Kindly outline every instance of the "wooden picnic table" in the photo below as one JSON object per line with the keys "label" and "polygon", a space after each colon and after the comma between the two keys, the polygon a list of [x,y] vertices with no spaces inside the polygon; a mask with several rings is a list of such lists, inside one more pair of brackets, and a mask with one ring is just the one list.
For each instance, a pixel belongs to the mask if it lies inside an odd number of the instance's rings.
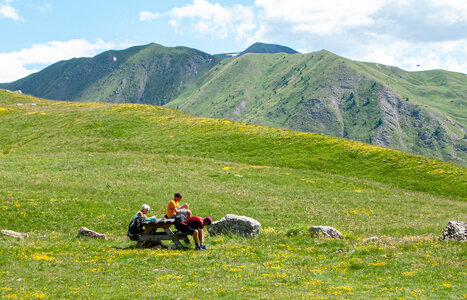
{"label": "wooden picnic table", "polygon": [[[175,224],[175,219],[170,219],[163,218],[148,222],[143,227],[143,232],[140,234],[135,234],[129,235],[131,241],[138,241],[139,244],[142,244],[154,242],[161,242],[164,240],[171,240],[176,245],[177,249],[181,249],[185,246],[179,241],[183,240],[187,244],[191,243],[188,237],[188,234],[177,231],[173,231],[169,228]],[[162,229],[162,232],[157,230]]]}

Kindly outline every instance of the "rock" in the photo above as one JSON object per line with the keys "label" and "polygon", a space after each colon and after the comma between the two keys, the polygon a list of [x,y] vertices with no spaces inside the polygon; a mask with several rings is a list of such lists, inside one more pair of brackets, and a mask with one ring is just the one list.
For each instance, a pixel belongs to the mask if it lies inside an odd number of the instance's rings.
{"label": "rock", "polygon": [[81,227],[78,233],[77,237],[85,237],[98,238],[107,240],[107,238],[104,234],[100,234],[85,227]]}
{"label": "rock", "polygon": [[342,239],[344,237],[343,236],[339,231],[332,227],[328,226],[312,226],[309,231],[311,232],[311,237],[313,238],[323,236],[321,237],[328,238],[338,238]]}
{"label": "rock", "polygon": [[174,244],[169,244],[167,247],[168,250],[177,250],[177,246]]}
{"label": "rock", "polygon": [[368,238],[363,241],[364,243],[377,241],[380,239],[376,236]]}
{"label": "rock", "polygon": [[238,216],[233,214],[229,214],[221,219],[212,223],[211,225],[207,226],[207,230],[211,235],[215,235],[231,233],[239,235],[245,237],[255,237],[259,235],[261,227],[261,224],[256,220],[252,218],[244,216]]}
{"label": "rock", "polygon": [[7,236],[23,239],[29,236],[27,235],[29,234],[17,232],[9,230],[0,230],[0,233]]}
{"label": "rock", "polygon": [[445,228],[442,235],[441,239],[447,241],[467,241],[467,222],[459,221],[450,221],[446,227]]}

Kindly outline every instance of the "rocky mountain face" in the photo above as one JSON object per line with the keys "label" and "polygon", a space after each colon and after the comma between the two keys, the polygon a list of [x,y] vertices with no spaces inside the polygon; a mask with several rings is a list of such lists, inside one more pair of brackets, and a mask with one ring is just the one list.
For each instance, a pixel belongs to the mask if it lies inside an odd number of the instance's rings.
{"label": "rocky mountain face", "polygon": [[308,54],[300,54],[287,47],[257,43],[245,50],[241,56],[229,57],[213,56],[197,50],[184,47],[168,48],[156,44],[134,47],[119,51],[108,51],[91,58],[80,58],[59,62],[37,73],[1,87],[55,100],[122,102],[141,103],[174,107],[195,115],[242,121],[255,124],[287,128],[336,136],[455,162],[463,165],[467,165],[467,75],[439,70],[420,72],[406,72],[397,68],[374,64],[351,61],[324,50]]}
{"label": "rocky mountain face", "polygon": [[423,97],[409,97],[405,98],[384,82],[362,70],[358,64],[325,51],[304,55],[300,54],[290,55],[283,54],[261,55],[250,54],[234,59],[224,61],[211,71],[192,89],[184,93],[167,105],[197,115],[243,121],[256,124],[289,128],[302,131],[319,133],[342,137],[409,152],[450,160],[465,165],[467,160],[465,132],[466,128],[464,124],[423,103]]}

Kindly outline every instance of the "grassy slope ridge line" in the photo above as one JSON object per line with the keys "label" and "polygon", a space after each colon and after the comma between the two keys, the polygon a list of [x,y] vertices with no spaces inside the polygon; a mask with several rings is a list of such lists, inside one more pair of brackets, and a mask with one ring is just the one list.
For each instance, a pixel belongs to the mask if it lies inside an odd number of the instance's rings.
{"label": "grassy slope ridge line", "polygon": [[343,139],[315,134],[252,125],[224,120],[194,117],[174,110],[154,106],[130,104],[118,105],[99,103],[73,103],[48,101],[24,95],[14,95],[1,91],[0,96],[0,156],[13,151],[18,153],[69,152],[131,152],[184,155],[251,164],[306,169],[361,178],[392,185],[396,187],[462,199],[466,198],[466,173],[463,167],[424,157]]}
{"label": "grassy slope ridge line", "polygon": [[408,152],[455,162],[464,166],[467,161],[465,131],[467,82],[464,74],[441,71],[408,72],[392,67],[352,61],[325,51],[306,54],[287,55],[282,53],[270,55],[252,54],[224,60],[204,75],[193,88],[181,93],[179,97],[165,105],[198,116],[228,119],[262,125],[287,128],[295,130],[325,134],[392,148]]}

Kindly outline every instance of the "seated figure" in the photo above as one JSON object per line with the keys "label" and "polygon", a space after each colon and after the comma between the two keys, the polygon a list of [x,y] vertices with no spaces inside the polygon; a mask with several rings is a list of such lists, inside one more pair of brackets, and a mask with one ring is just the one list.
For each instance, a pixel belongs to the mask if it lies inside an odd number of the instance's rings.
{"label": "seated figure", "polygon": [[180,207],[180,202],[183,196],[179,193],[175,193],[173,198],[168,204],[167,209],[167,213],[166,217],[169,218],[175,218],[175,219],[182,216],[183,214],[183,218],[187,218],[191,217],[191,212],[187,203],[186,203],[181,206]]}
{"label": "seated figure", "polygon": [[143,217],[145,219],[147,218],[146,214],[147,214],[150,208],[149,205],[145,204],[143,204],[141,210],[136,213],[133,219],[137,218],[138,217]]}
{"label": "seated figure", "polygon": [[212,224],[212,217],[208,217],[204,218],[204,219],[198,216],[193,216],[179,222],[176,221],[175,226],[179,231],[192,235],[195,243],[195,250],[207,250],[206,246],[204,242],[204,229],[203,231],[204,226]]}

